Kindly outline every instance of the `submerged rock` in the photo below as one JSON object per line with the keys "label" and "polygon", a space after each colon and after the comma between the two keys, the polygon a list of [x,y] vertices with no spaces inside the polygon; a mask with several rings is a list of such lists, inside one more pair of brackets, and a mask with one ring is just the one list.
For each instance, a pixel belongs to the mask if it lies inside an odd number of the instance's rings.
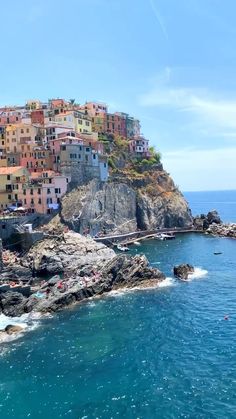
{"label": "submerged rock", "polygon": [[175,266],[173,269],[174,275],[178,278],[182,280],[187,280],[190,274],[194,272],[194,267],[192,265],[188,264],[180,264],[182,265]]}

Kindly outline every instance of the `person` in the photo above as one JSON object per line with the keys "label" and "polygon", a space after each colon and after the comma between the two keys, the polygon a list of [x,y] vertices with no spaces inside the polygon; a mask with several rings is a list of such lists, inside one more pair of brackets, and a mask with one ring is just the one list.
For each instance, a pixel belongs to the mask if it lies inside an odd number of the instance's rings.
{"label": "person", "polygon": [[61,290],[63,287],[62,281],[59,281],[57,285],[57,288]]}
{"label": "person", "polygon": [[46,289],[46,297],[48,300],[49,295],[51,291],[49,287]]}

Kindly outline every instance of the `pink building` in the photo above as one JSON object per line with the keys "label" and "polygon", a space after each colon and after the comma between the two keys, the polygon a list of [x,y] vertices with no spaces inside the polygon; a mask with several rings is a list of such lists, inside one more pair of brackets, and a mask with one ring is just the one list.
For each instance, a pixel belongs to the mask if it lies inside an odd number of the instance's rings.
{"label": "pink building", "polygon": [[21,123],[22,119],[22,115],[21,112],[14,110],[16,111],[0,111],[0,125],[4,125]]}
{"label": "pink building", "polygon": [[67,190],[68,183],[70,182],[70,178],[67,177],[53,171],[45,171],[41,173],[32,173],[31,176],[30,181],[22,185],[22,189],[19,195],[19,199],[22,203],[22,205],[31,211],[43,214],[49,213],[53,210],[58,209],[60,204],[61,199]]}

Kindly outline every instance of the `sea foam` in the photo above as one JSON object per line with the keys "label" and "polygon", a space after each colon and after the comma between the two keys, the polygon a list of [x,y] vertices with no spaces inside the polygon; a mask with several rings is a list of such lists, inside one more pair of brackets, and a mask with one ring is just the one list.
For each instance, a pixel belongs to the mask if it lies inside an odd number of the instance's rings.
{"label": "sea foam", "polygon": [[203,277],[207,275],[208,273],[208,271],[203,269],[199,267],[195,267],[193,273],[189,274],[188,278],[189,280],[194,279],[198,279]]}

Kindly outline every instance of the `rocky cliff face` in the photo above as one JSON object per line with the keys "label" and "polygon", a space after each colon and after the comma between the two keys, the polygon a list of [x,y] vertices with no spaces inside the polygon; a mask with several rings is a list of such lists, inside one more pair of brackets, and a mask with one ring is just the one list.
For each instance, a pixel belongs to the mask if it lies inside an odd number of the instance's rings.
{"label": "rocky cliff face", "polygon": [[126,232],[138,229],[148,230],[160,227],[186,227],[192,225],[192,216],[187,204],[183,196],[176,187],[173,181],[163,169],[150,172],[145,172],[131,177],[129,173],[112,177],[108,183],[102,183],[95,180],[84,186],[76,189],[63,198],[62,205],[61,218],[69,227],[78,232],[82,232],[88,228],[90,229],[90,233],[95,234],[101,231]]}

